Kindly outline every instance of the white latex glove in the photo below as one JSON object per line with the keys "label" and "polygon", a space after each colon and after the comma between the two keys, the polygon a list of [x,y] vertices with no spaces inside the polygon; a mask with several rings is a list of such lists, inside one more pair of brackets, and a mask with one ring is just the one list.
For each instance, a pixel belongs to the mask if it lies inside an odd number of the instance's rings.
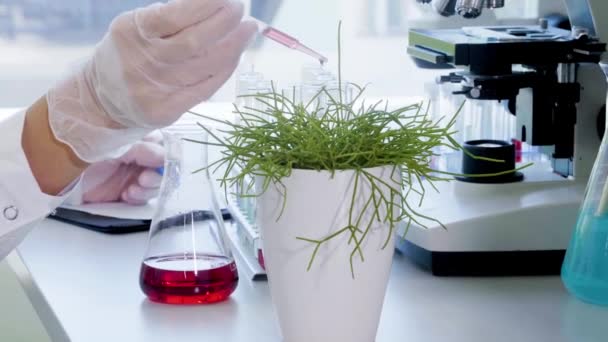
{"label": "white latex glove", "polygon": [[50,90],[47,96],[50,125],[57,139],[69,145],[81,159],[90,163],[121,156],[131,144],[139,140],[154,129],[170,125],[189,109],[212,96],[233,73],[243,52],[255,34],[257,27],[254,22],[243,22],[243,4],[228,0],[173,0],[165,4],[158,4],[122,14],[112,22],[109,32],[97,47],[94,55],[79,73]]}
{"label": "white latex glove", "polygon": [[73,195],[68,199],[67,203],[74,205],[86,203],[123,202],[134,205],[143,205],[158,195],[160,188],[162,177],[157,171],[164,163],[165,150],[162,144],[162,135],[157,131],[134,144],[126,154],[117,159],[97,163],[90,166],[85,172],[81,182],[79,191],[75,191]]}

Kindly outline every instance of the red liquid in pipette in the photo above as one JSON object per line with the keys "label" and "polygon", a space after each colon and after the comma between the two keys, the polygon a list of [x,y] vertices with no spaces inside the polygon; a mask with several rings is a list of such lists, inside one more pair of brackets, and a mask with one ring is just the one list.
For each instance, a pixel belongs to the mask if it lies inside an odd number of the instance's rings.
{"label": "red liquid in pipette", "polygon": [[262,31],[262,35],[291,49],[294,49],[304,53],[318,60],[322,64],[327,63],[327,58],[313,50],[300,43],[297,39],[285,33],[274,28],[269,26]]}
{"label": "red liquid in pipette", "polygon": [[233,293],[237,286],[239,278],[235,262],[224,257],[208,255],[171,255],[167,256],[151,258],[144,261],[141,268],[140,281],[141,288],[151,301],[168,304],[209,304],[224,301]]}

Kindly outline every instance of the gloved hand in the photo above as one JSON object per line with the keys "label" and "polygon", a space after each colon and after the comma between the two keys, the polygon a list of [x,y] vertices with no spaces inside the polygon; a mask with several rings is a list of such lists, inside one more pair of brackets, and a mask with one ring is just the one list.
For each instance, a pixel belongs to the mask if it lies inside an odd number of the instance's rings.
{"label": "gloved hand", "polygon": [[90,163],[120,156],[128,149],[129,144],[139,140],[154,129],[170,125],[189,109],[212,96],[233,73],[243,52],[255,34],[258,26],[252,21],[243,22],[243,4],[229,0],[173,0],[165,4],[157,4],[123,14],[113,21],[109,32],[97,47],[94,55],[79,73],[50,90],[47,96],[50,125],[57,139],[70,146],[81,159]]}
{"label": "gloved hand", "polygon": [[160,188],[162,177],[156,170],[164,165],[165,148],[161,145],[162,139],[160,132],[156,131],[135,144],[131,148],[126,154],[117,159],[102,162],[91,165],[85,172],[81,182],[79,191],[75,191],[73,195],[66,202],[73,205],[88,203],[123,202],[134,205],[143,205],[158,195]]}

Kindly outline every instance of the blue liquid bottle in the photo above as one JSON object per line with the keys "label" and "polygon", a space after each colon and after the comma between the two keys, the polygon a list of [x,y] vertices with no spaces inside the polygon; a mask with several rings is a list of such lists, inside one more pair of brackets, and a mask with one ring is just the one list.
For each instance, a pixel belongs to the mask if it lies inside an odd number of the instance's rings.
{"label": "blue liquid bottle", "polygon": [[605,133],[587,189],[579,217],[562,268],[562,280],[569,292],[583,301],[599,305],[608,306],[608,150],[606,146],[608,139],[608,134]]}

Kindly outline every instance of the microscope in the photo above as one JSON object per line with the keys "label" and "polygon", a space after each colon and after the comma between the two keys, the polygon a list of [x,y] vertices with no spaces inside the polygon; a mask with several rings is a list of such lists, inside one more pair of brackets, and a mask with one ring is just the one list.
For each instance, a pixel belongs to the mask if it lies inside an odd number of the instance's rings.
{"label": "microscope", "polygon": [[[568,11],[570,30],[550,26],[547,20],[540,19],[537,26],[516,26],[464,27],[457,29],[410,29],[408,53],[420,68],[451,69],[437,79],[437,83],[450,83],[458,89],[452,93],[467,101],[500,101],[517,120],[514,141],[541,147],[548,157],[528,168],[494,177],[475,176],[516,169],[517,143],[487,139],[459,142],[473,154],[500,160],[505,163],[481,161],[463,155],[461,173],[469,175],[450,182],[437,183],[438,192],[428,191],[423,204],[418,210],[423,215],[435,218],[444,225],[431,221],[401,227],[398,234],[408,233],[398,240],[398,250],[437,276],[532,275],[549,275],[558,274],[574,228],[586,187],[604,131],[607,87],[608,57],[605,44],[608,40],[608,25],[603,19],[608,11],[608,0],[564,0]],[[485,10],[498,10],[509,3],[502,0],[416,0],[431,6],[443,16],[458,15],[473,20]]]}

